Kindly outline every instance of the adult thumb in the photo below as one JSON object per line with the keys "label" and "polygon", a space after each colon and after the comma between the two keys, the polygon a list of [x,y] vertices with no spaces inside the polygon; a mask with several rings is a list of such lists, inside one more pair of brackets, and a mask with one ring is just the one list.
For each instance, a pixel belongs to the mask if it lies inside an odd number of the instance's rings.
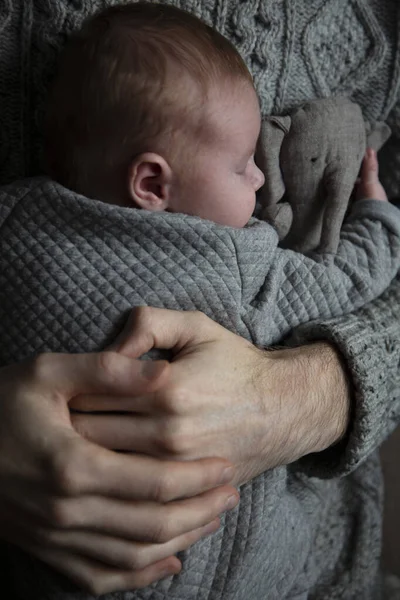
{"label": "adult thumb", "polygon": [[214,329],[219,326],[203,314],[197,311],[181,311],[148,307],[138,307],[132,311],[124,328],[109,349],[136,359],[154,348],[172,350],[174,354],[178,353],[181,349],[190,344],[194,345],[206,341],[210,336],[210,323]]}

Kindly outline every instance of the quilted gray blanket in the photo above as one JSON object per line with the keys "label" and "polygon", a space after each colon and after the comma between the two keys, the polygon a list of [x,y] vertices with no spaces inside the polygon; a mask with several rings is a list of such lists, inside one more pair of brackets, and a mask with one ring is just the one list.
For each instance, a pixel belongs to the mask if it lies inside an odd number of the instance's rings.
{"label": "quilted gray blanket", "polygon": [[[199,309],[232,330],[261,346],[276,342],[298,324],[316,318],[344,314],[377,296],[385,289],[400,268],[400,211],[389,204],[370,200],[357,203],[344,225],[337,254],[304,256],[278,247],[277,234],[270,225],[255,220],[245,229],[232,229],[193,217],[166,213],[154,213],[109,205],[82,197],[49,180],[39,178],[0,188],[0,334],[1,340],[0,365],[43,351],[82,351],[100,349],[116,334],[132,306],[147,304],[166,308]],[[304,497],[304,488],[288,478],[285,467],[261,475],[241,488],[240,507],[226,516],[218,533],[200,542],[183,554],[183,569],[180,575],[139,591],[106,596],[115,599],[181,599],[219,598],[280,600],[287,597],[296,582],[300,581],[318,518],[308,521],[304,516],[322,508],[316,496]],[[17,574],[15,581],[22,598],[31,600],[83,598],[69,583],[16,550],[11,559]],[[270,538],[273,544],[273,554],[266,543]]]}
{"label": "quilted gray blanket", "polygon": [[261,346],[276,343],[299,324],[318,318],[327,318],[347,313],[380,295],[395,276],[400,266],[400,211],[388,203],[367,200],[356,203],[343,228],[337,254],[312,254],[308,256],[279,248],[277,234],[269,224],[254,220],[245,229],[234,229],[186,215],[152,212],[114,206],[80,196],[47,179],[37,178],[0,188],[0,337],[3,342],[0,349],[0,365],[19,360],[42,351],[90,351],[104,347],[116,333],[133,306],[148,305],[167,308],[202,311],[231,330]]}
{"label": "quilted gray blanket", "polygon": [[[303,459],[304,476],[298,464],[261,476],[241,489],[241,506],[228,516],[223,529],[185,554],[182,575],[135,593],[112,595],[114,600],[181,598],[205,600],[302,600],[307,597],[317,600],[378,600],[381,594],[375,585],[380,552],[382,484],[375,450],[399,421],[400,279],[381,298],[350,317],[305,326],[298,341],[328,339],[342,351],[354,385],[354,413],[347,446]],[[399,0],[192,0],[166,0],[200,16],[230,38],[239,49],[253,73],[264,116],[272,112],[276,114],[316,97],[347,95],[360,104],[368,120],[388,120],[394,134],[382,152],[381,177],[390,196],[400,196],[400,106],[399,95],[400,67]],[[121,0],[10,0],[0,3],[0,181],[4,183],[20,177],[42,172],[42,122],[48,81],[54,70],[57,53],[67,35],[95,10]],[[12,563],[12,578],[21,600],[80,599],[87,597],[39,564],[22,555]],[[121,299],[119,280],[111,270],[110,282],[116,289],[102,315],[112,333],[113,300]],[[80,313],[81,326],[92,332],[96,326],[87,312]],[[28,319],[24,334],[35,346],[29,329],[34,323]],[[60,326],[60,342],[66,349],[69,343]],[[237,557],[230,571],[227,567],[231,554]],[[71,262],[78,259],[68,247]],[[92,290],[91,306],[97,304]],[[51,305],[50,291],[46,303]]]}

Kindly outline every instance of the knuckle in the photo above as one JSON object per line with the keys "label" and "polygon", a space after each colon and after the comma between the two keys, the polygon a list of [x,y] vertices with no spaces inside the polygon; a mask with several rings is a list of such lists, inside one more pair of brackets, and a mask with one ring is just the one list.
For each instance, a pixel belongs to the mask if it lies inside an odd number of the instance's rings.
{"label": "knuckle", "polygon": [[75,430],[82,438],[90,440],[91,436],[88,427],[88,422],[86,418],[82,415],[78,413],[70,413],[70,417],[72,425]]}
{"label": "knuckle", "polygon": [[152,319],[152,309],[147,306],[141,306],[134,309],[134,327],[136,330],[141,329],[147,329],[147,327],[150,323]]}
{"label": "knuckle", "polygon": [[150,542],[156,544],[165,543],[169,541],[173,536],[172,531],[171,520],[168,510],[163,510],[158,518],[154,519],[154,520],[150,534]]}
{"label": "knuckle", "polygon": [[162,394],[160,396],[158,404],[160,409],[168,415],[175,416],[183,416],[187,411],[189,401],[191,394],[187,389],[180,387],[174,387],[169,389]]}
{"label": "knuckle", "polygon": [[47,373],[49,368],[49,364],[51,357],[51,353],[47,353],[45,352],[35,356],[32,360],[31,365],[32,369],[38,374],[43,373]]}
{"label": "knuckle", "polygon": [[161,414],[158,420],[156,428],[156,443],[158,451],[173,457],[185,455],[190,450],[192,439],[191,431],[188,430],[188,425],[191,421],[187,416],[191,393],[186,388],[178,387],[174,387],[160,396],[157,407]]}
{"label": "knuckle", "polygon": [[143,552],[139,549],[132,549],[127,555],[121,562],[121,568],[134,571],[139,570],[147,566],[143,556]]}
{"label": "knuckle", "polygon": [[102,577],[99,573],[92,572],[92,570],[88,570],[84,573],[83,573],[80,579],[79,584],[83,589],[91,595],[97,597],[102,595],[108,592],[109,588],[106,581]]}
{"label": "knuckle", "polygon": [[172,500],[175,496],[175,486],[176,488],[175,478],[171,466],[165,466],[157,478],[155,487],[153,491],[153,498],[155,502],[163,504]]}
{"label": "knuckle", "polygon": [[36,356],[29,362],[28,375],[34,386],[38,387],[42,394],[46,391],[46,398],[56,404],[60,404],[64,406],[69,392],[63,387],[63,383],[57,380],[56,372],[61,360],[64,355],[60,354],[45,352]]}
{"label": "knuckle", "polygon": [[[73,515],[65,501],[58,498],[54,498],[47,503],[46,518],[47,522],[53,527],[57,529],[62,529],[64,530],[73,527],[74,523]],[[53,535],[50,529],[42,534],[46,539],[48,543],[51,543],[53,539]]]}
{"label": "knuckle", "polygon": [[82,456],[75,457],[75,452],[71,447],[67,449],[64,447],[56,453],[55,453],[50,461],[49,470],[50,481],[52,482],[52,487],[57,495],[69,497],[78,495],[80,490],[80,485],[78,479],[78,470],[81,466]]}
{"label": "knuckle", "polygon": [[117,375],[116,368],[116,364],[117,356],[114,352],[110,352],[104,351],[106,352],[101,352],[97,354],[97,359],[98,363],[99,371],[104,374],[107,380],[111,380]]}
{"label": "knuckle", "polygon": [[183,455],[186,453],[188,446],[188,441],[182,427],[180,425],[168,423],[161,423],[158,429],[155,444],[159,453],[172,457],[178,457]]}
{"label": "knuckle", "polygon": [[33,358],[30,362],[30,366],[29,366],[31,378],[35,381],[46,381],[52,371],[53,355],[50,353],[41,353]]}

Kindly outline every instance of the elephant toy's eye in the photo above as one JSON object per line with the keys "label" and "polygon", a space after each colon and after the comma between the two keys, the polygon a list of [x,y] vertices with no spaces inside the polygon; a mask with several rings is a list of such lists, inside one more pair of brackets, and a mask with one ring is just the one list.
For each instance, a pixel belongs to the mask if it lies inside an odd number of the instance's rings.
{"label": "elephant toy's eye", "polygon": [[311,157],[311,162],[314,163],[319,159],[317,157],[313,157],[312,159]]}

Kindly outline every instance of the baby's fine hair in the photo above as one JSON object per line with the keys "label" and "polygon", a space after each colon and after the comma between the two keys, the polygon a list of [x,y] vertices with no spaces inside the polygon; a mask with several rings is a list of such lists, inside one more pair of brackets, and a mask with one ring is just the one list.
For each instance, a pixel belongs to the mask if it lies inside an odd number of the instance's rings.
{"label": "baby's fine hair", "polygon": [[145,2],[134,2],[111,7],[89,18],[78,32],[72,35],[63,52],[49,98],[45,132],[45,144],[49,174],[62,184],[83,194],[99,193],[115,187],[115,178],[127,177],[127,170],[133,158],[144,152],[158,152],[178,146],[184,155],[184,138],[179,136],[190,131],[199,136],[204,126],[205,101],[211,91],[244,80],[252,84],[251,76],[243,60],[232,44],[219,33],[191,14],[170,5]]}

